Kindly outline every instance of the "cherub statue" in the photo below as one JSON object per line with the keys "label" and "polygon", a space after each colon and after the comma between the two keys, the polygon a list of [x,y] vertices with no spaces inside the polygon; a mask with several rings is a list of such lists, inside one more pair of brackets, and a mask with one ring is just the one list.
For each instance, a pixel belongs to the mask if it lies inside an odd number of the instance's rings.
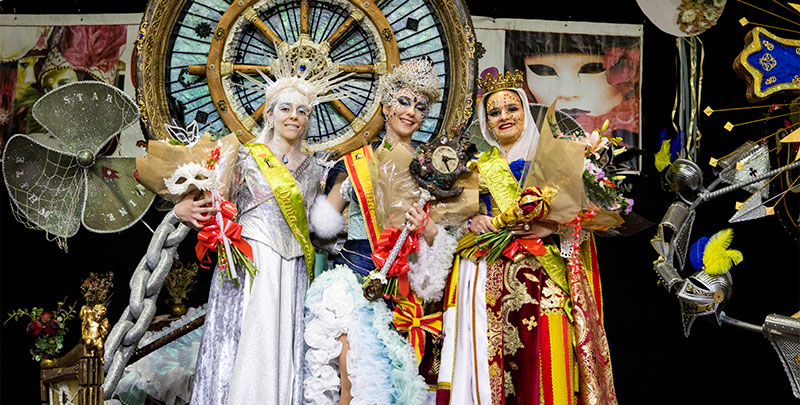
{"label": "cherub statue", "polygon": [[82,320],[82,340],[88,353],[96,353],[102,360],[104,353],[104,340],[110,329],[108,320],[105,316],[106,312],[105,306],[101,304],[96,304],[92,307],[83,305],[79,314]]}

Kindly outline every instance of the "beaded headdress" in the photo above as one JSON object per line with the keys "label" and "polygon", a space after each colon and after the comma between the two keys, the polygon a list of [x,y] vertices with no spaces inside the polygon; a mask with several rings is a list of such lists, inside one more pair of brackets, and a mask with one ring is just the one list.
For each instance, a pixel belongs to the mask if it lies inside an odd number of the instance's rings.
{"label": "beaded headdress", "polygon": [[[265,105],[268,110],[274,106],[277,95],[284,91],[291,89],[298,92],[307,99],[309,107],[313,107],[318,104],[334,100],[350,97],[348,92],[338,90],[344,85],[352,74],[340,75],[342,71],[338,64],[331,63],[324,52],[317,52],[311,55],[303,55],[294,47],[276,45],[277,56],[269,65],[268,71],[275,79],[269,77],[264,71],[257,70],[263,81],[259,81],[239,72],[253,84],[244,86],[263,92],[265,99]],[[257,137],[261,138],[258,142],[266,142],[272,139],[273,122],[265,118],[265,122]],[[301,149],[306,150],[316,149],[311,147],[304,140]]]}
{"label": "beaded headdress", "polygon": [[394,67],[392,72],[381,77],[378,84],[377,96],[384,105],[389,105],[397,92],[405,88],[413,92],[426,98],[430,104],[438,102],[441,96],[441,90],[437,71],[427,59],[420,58],[411,61],[407,61],[398,66]]}
{"label": "beaded headdress", "polygon": [[257,70],[264,80],[263,84],[259,83],[262,89],[267,107],[271,107],[277,94],[286,89],[295,89],[307,98],[310,106],[334,100],[348,97],[347,92],[336,91],[346,83],[346,79],[351,75],[340,75],[341,70],[337,64],[329,62],[324,53],[320,52],[312,59],[300,57],[288,47],[277,46],[277,56],[270,65],[269,71],[275,79],[270,78],[260,70]]}
{"label": "beaded headdress", "polygon": [[515,69],[513,73],[509,72],[495,76],[490,73],[487,73],[485,79],[478,78],[478,85],[481,90],[483,95],[486,96],[487,94],[501,90],[511,90],[523,88],[523,73]]}

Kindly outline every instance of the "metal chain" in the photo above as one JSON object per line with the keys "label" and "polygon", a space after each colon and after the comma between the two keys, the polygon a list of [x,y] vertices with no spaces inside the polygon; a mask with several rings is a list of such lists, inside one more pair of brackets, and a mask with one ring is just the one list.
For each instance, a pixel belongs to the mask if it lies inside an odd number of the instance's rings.
{"label": "metal chain", "polygon": [[156,300],[165,279],[171,268],[177,247],[184,240],[190,229],[187,225],[183,225],[171,210],[156,229],[145,254],[134,272],[129,284],[131,292],[128,306],[105,340],[105,377],[103,385],[104,399],[110,400],[133,352],[152,321],[156,310]]}

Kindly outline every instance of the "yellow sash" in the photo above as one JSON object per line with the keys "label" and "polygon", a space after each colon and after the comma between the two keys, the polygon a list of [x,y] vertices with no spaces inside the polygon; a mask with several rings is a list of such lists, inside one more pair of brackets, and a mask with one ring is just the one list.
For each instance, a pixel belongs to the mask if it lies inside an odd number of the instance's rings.
{"label": "yellow sash", "polygon": [[496,147],[489,151],[482,153],[478,158],[477,163],[480,175],[484,177],[486,186],[487,186],[493,198],[499,206],[499,212],[503,212],[510,207],[515,205],[520,195],[520,186],[510,169],[508,163],[500,154],[499,150]]}
{"label": "yellow sash", "polygon": [[[508,163],[500,154],[499,150],[495,147],[490,151],[485,152],[480,155],[476,161],[480,175],[484,178],[484,182],[493,198],[497,204],[500,212],[504,212],[507,208],[516,204],[520,194],[520,189],[519,184],[510,169]],[[478,248],[474,233],[468,232],[458,242],[457,251],[460,257],[466,259],[475,261]],[[487,215],[492,216],[491,211]]]}
{"label": "yellow sash", "polygon": [[376,215],[375,203],[369,167],[370,162],[373,158],[371,145],[367,145],[362,148],[354,151],[345,156],[344,161],[347,172],[356,195],[365,224],[369,242],[371,246],[372,250],[374,250],[380,236],[381,228]]}
{"label": "yellow sash", "polygon": [[295,179],[289,171],[271,151],[266,145],[257,143],[251,143],[243,145],[249,149],[259,168],[271,189],[282,212],[289,226],[302,249],[309,278],[309,282],[313,281],[315,257],[315,252],[310,240],[304,201],[302,193]]}

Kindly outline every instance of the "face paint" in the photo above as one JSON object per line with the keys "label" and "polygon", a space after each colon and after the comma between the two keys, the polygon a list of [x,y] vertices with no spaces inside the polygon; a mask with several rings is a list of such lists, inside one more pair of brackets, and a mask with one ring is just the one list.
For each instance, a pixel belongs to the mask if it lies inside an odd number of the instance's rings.
{"label": "face paint", "polygon": [[288,89],[276,95],[276,101],[271,111],[267,113],[266,119],[270,120],[274,127],[274,133],[288,141],[293,141],[298,139],[305,134],[312,110],[308,102],[307,98],[295,89]]}
{"label": "face paint", "polygon": [[517,93],[512,91],[502,90],[489,95],[486,101],[486,113],[488,126],[500,145],[513,145],[520,137],[524,129],[524,121],[525,117],[522,103]]}
{"label": "face paint", "polygon": [[407,89],[403,89],[398,91],[394,100],[388,105],[383,107],[387,127],[397,135],[404,138],[410,138],[414,132],[418,130],[422,122],[426,117],[429,107],[427,99],[414,94],[413,92]]}

